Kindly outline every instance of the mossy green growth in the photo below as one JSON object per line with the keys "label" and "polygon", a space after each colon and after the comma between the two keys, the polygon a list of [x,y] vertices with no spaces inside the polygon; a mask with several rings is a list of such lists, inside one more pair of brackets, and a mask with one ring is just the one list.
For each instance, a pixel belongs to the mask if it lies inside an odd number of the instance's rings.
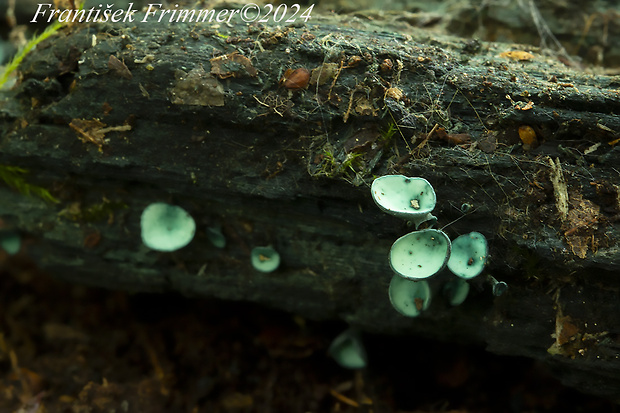
{"label": "mossy green growth", "polygon": [[357,177],[363,178],[370,171],[365,171],[364,153],[353,152],[345,153],[341,151],[339,154],[335,154],[332,145],[328,143],[324,146],[323,151],[319,156],[320,162],[311,173],[312,176],[324,176],[330,178],[342,178],[348,181],[353,181]]}
{"label": "mossy green growth", "polygon": [[4,86],[12,72],[14,72],[19,66],[27,54],[40,43],[56,33],[62,26],[57,20],[50,25],[40,34],[33,37],[25,44],[5,67],[0,76],[0,89]]}
{"label": "mossy green growth", "polygon": [[392,141],[392,139],[395,134],[398,130],[398,128],[394,122],[390,122],[387,128],[383,129],[380,130],[380,134],[379,141],[384,147],[390,146],[389,145]]}
{"label": "mossy green growth", "polygon": [[25,175],[29,173],[29,170],[20,167],[5,165],[0,165],[0,178],[6,185],[22,194],[22,195],[39,197],[45,201],[52,203],[59,203],[60,201],[53,196],[48,190],[42,187],[30,184],[25,179]]}
{"label": "mossy green growth", "polygon": [[343,161],[338,161],[331,149],[331,145],[326,145],[323,152],[321,168],[318,173],[318,175],[324,175],[328,177],[333,177],[345,175],[350,172],[356,173],[361,166],[363,157],[361,153],[352,152],[345,155]]}

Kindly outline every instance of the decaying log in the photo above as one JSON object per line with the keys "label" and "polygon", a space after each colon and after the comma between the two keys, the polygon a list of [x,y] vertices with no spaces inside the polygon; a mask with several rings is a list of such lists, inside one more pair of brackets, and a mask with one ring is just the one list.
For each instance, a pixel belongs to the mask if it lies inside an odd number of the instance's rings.
{"label": "decaying log", "polygon": [[[220,26],[152,24],[73,25],[45,43],[21,64],[18,84],[4,93],[0,108],[0,164],[29,169],[28,184],[48,190],[58,204],[22,194],[7,185],[0,186],[2,228],[19,230],[25,239],[23,251],[60,279],[104,287],[137,291],[176,291],[189,295],[253,301],[316,319],[340,319],[368,331],[477,343],[492,352],[531,357],[551,365],[566,385],[614,399],[620,393],[619,254],[620,82],[617,78],[594,76],[570,69],[546,52],[458,39],[371,32],[313,23],[284,27],[233,24]],[[474,280],[469,298],[460,307],[449,307],[440,291],[450,275],[442,274],[429,279],[435,296],[429,309],[417,318],[405,318],[392,309],[386,291],[392,274],[386,257],[393,241],[412,230],[406,223],[378,211],[368,189],[374,177],[390,173],[424,177],[436,188],[438,203],[434,213],[451,238],[476,230],[489,239],[490,255],[486,273],[509,284],[508,293],[494,298],[487,283]],[[189,246],[173,253],[152,252],[140,242],[140,214],[148,204],[159,201],[180,205],[196,219],[198,231]],[[249,250],[260,245],[274,245],[283,260],[274,273],[259,273],[250,266]],[[207,227],[221,227],[228,243],[222,250],[208,241]]]}

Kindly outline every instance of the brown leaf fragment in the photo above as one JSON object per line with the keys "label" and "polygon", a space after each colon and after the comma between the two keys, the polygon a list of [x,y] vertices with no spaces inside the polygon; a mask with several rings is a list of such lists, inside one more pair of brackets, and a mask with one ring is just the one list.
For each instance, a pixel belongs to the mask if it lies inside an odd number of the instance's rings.
{"label": "brown leaf fragment", "polygon": [[573,253],[583,259],[585,258],[589,247],[594,251],[596,247],[597,243],[595,236],[600,216],[600,207],[588,199],[584,199],[580,193],[572,192],[569,200],[570,209],[567,214],[567,218],[563,225],[565,238]]}
{"label": "brown leaf fragment", "polygon": [[377,116],[379,111],[374,106],[371,100],[370,100],[365,97],[361,97],[357,99],[355,107],[355,111],[358,115],[365,116]]}
{"label": "brown leaf fragment", "polygon": [[321,86],[331,81],[335,77],[338,72],[339,65],[336,63],[325,63],[311,70],[311,75],[310,79],[309,84],[314,86],[317,85]]}
{"label": "brown leaf fragment", "polygon": [[112,72],[121,77],[129,80],[133,77],[130,71],[125,64],[125,63],[120,60],[114,55],[110,55],[108,62],[108,67]]}
{"label": "brown leaf fragment", "polygon": [[355,134],[344,143],[343,148],[345,153],[356,152],[360,153],[365,151],[371,148],[372,144],[376,142],[381,135],[376,129],[372,128],[364,128]]}
{"label": "brown leaf fragment", "polygon": [[280,82],[284,87],[290,90],[299,90],[307,88],[310,80],[310,71],[304,68],[299,68],[295,69],[287,69],[285,72],[283,77]]}
{"label": "brown leaf fragment", "polygon": [[69,125],[73,130],[77,132],[79,138],[85,143],[90,142],[98,146],[100,152],[105,142],[105,134],[112,131],[128,131],[133,128],[129,125],[125,125],[110,127],[96,119],[91,120],[77,119],[73,119]]}
{"label": "brown leaf fragment", "polygon": [[77,119],[73,119],[69,125],[72,129],[78,133],[78,137],[85,143],[91,142],[96,145],[101,149],[105,142],[104,138],[105,134],[100,131],[107,125],[95,119],[91,120]]}
{"label": "brown leaf fragment", "polygon": [[584,239],[584,237],[574,235],[570,235],[565,237],[570,247],[572,252],[581,259],[585,259],[587,255],[588,247],[588,239]]}
{"label": "brown leaf fragment", "polygon": [[81,52],[75,46],[71,46],[64,56],[62,56],[58,64],[58,67],[60,71],[59,75],[61,75],[72,72],[76,71],[78,67],[78,61],[81,55]]}
{"label": "brown leaf fragment", "polygon": [[561,316],[556,319],[556,339],[557,343],[561,346],[569,342],[570,341],[575,340],[575,336],[580,333],[579,329],[575,324],[570,316]]}
{"label": "brown leaf fragment", "polygon": [[[440,128],[436,128],[435,133],[433,136],[434,138],[442,140],[452,145],[462,145],[467,144],[471,142],[471,138],[469,134],[466,133],[448,134],[444,128],[438,127]],[[428,137],[432,136],[429,132]]]}
{"label": "brown leaf fragment", "polygon": [[235,52],[210,59],[211,66],[211,74],[216,76],[221,79],[225,79],[231,77],[239,78],[242,77],[256,77],[258,73],[256,69],[253,66],[250,59],[242,55],[235,51]]}
{"label": "brown leaf fragment", "polygon": [[495,152],[497,148],[497,140],[495,136],[491,135],[488,135],[484,137],[477,141],[477,147],[484,152],[489,154]]}
{"label": "brown leaf fragment", "polygon": [[224,89],[218,80],[212,75],[205,72],[203,67],[200,65],[187,73],[179,70],[176,74],[177,80],[175,86],[169,91],[170,99],[173,104],[184,105],[209,106],[224,106]]}

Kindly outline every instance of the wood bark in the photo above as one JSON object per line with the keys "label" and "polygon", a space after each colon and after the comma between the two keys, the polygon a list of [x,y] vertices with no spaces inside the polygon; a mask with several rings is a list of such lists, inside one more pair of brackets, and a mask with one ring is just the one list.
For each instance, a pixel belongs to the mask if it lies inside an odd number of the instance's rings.
{"label": "wood bark", "polygon": [[[60,279],[110,288],[137,291],[175,291],[188,295],[257,302],[315,319],[341,319],[368,332],[411,334],[448,341],[477,343],[492,352],[536,358],[551,366],[564,383],[583,391],[615,399],[620,392],[619,299],[619,178],[620,83],[617,78],[597,76],[573,70],[540,49],[527,56],[517,47],[452,38],[391,34],[313,24],[291,27],[140,24],[74,25],[39,48],[21,64],[18,84],[4,93],[0,109],[0,164],[29,169],[28,183],[47,189],[61,202],[53,204],[0,185],[0,214],[5,229],[17,229],[26,239],[23,251]],[[451,238],[474,230],[486,235],[491,252],[485,274],[472,282],[471,294],[462,306],[450,307],[440,292],[451,275],[441,274],[429,279],[434,295],[430,308],[417,318],[405,318],[392,309],[386,292],[392,275],[386,256],[393,241],[413,229],[400,219],[381,213],[371,199],[369,186],[374,177],[390,173],[424,177],[435,187],[438,202],[434,214]],[[140,214],[152,201],[181,205],[196,219],[198,231],[189,246],[172,253],[153,252],[141,244]],[[251,248],[271,244],[283,257],[279,270],[268,274],[256,272],[249,262]],[[281,84],[287,69],[315,69],[307,88]],[[228,243],[223,250],[213,246],[206,235],[208,227],[221,227]],[[509,283],[508,293],[494,298],[486,274]]]}

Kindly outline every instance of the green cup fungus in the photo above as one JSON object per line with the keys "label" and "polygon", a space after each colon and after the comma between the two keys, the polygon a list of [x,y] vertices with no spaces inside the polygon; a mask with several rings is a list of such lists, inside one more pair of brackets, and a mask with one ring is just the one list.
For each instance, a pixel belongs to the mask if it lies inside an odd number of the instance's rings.
{"label": "green cup fungus", "polygon": [[400,276],[409,279],[422,279],[427,278],[435,274],[444,268],[450,255],[451,245],[449,238],[444,232],[432,229],[426,229],[412,232],[396,240],[392,246],[389,256],[390,267]]}
{"label": "green cup fungus", "polygon": [[14,231],[10,231],[6,230],[7,231],[0,231],[0,249],[3,249],[9,255],[16,255],[21,248],[21,237],[19,233]]}
{"label": "green cup fungus", "polygon": [[275,271],[279,267],[280,263],[280,256],[278,252],[272,247],[268,246],[269,247],[255,247],[251,252],[251,262],[253,267],[257,270],[261,272],[267,273]]}
{"label": "green cup fungus", "polygon": [[488,245],[485,237],[481,234],[477,232],[471,232],[471,233],[459,236],[452,243],[452,251],[447,264],[450,271],[460,278],[468,280],[478,276],[483,270],[486,263],[488,252]]}
{"label": "green cup fungus", "polygon": [[427,309],[431,301],[431,291],[428,282],[423,280],[419,281],[408,280],[396,274],[391,279],[388,293],[391,304],[401,314],[408,317],[417,317],[422,311]]}
{"label": "green cup fungus", "polygon": [[360,369],[366,367],[367,363],[367,355],[359,333],[357,330],[351,328],[346,330],[334,339],[328,349],[328,354],[342,367],[349,369]]}
{"label": "green cup fungus", "polygon": [[453,278],[444,285],[443,290],[445,295],[452,306],[457,306],[463,303],[467,297],[469,292],[470,287],[468,282],[461,278]]}
{"label": "green cup fungus", "polygon": [[[422,223],[434,224],[437,220],[431,213],[436,203],[436,195],[430,183],[425,179],[416,177],[412,178],[401,175],[385,175],[374,180],[371,187],[371,194],[376,204],[385,212],[411,221],[415,224],[416,230],[397,239],[390,248],[389,259],[390,266],[396,274],[390,282],[389,293],[390,300],[394,308],[403,315],[415,317],[430,304],[430,288],[427,282],[420,281],[439,273],[446,265],[458,278],[447,283],[443,288],[452,306],[460,305],[467,297],[469,290],[468,280],[477,276],[482,272],[487,261],[488,249],[487,241],[482,234],[475,232],[460,236],[452,242],[443,231],[432,229],[417,230]],[[497,282],[493,284],[494,295],[500,295],[508,288],[505,283]],[[471,211],[471,204],[463,204],[462,213]]]}
{"label": "green cup fungus", "polygon": [[143,243],[149,248],[158,251],[169,252],[177,250],[184,247],[190,243],[194,236],[196,228],[195,220],[181,207],[159,202],[151,204],[145,208],[141,216],[141,235]]}
{"label": "green cup fungus", "polygon": [[412,178],[401,175],[385,175],[374,180],[371,187],[371,192],[373,199],[380,209],[389,214],[411,221],[415,224],[416,230],[423,222],[430,221],[434,223],[436,219],[431,213],[435,206],[436,202],[436,195],[432,186],[426,179],[417,177]]}

